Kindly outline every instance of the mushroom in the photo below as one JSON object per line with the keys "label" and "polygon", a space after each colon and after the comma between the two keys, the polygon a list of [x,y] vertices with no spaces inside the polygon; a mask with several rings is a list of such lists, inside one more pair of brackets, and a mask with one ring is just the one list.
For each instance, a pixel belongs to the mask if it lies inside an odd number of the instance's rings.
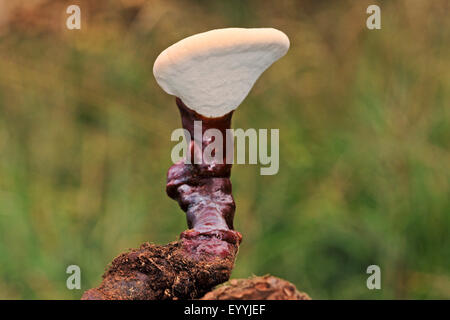
{"label": "mushroom", "polygon": [[[231,164],[215,161],[190,164],[182,160],[172,165],[168,172],[166,191],[171,198],[175,199],[186,213],[189,230],[182,232],[179,240],[162,246],[145,243],[141,247],[122,254],[115,258],[106,272],[100,285],[85,292],[82,299],[193,299],[201,297],[212,288],[228,280],[230,276],[242,237],[233,227],[235,204],[231,192]],[[176,103],[180,112],[183,127],[193,136],[195,121],[202,121],[202,134],[209,129],[218,129],[223,135],[230,126],[233,112],[244,99],[259,76],[275,61],[285,54],[290,42],[284,33],[271,28],[253,29],[230,28],[210,31],[192,36],[178,42],[161,53],[154,64],[154,75],[159,85],[168,93],[176,96]],[[190,142],[190,152],[202,151],[213,142],[204,137]],[[226,142],[222,154],[226,160]]]}
{"label": "mushroom", "polygon": [[[202,121],[202,134],[209,129],[219,129],[224,137],[226,129],[230,128],[232,114],[245,98],[260,75],[271,65],[286,53],[289,47],[289,38],[282,32],[272,28],[228,28],[214,30],[194,35],[177,42],[165,50],[157,57],[153,69],[154,75],[159,85],[168,93],[177,97],[176,102],[181,115],[183,128],[193,136],[194,121]],[[233,230],[233,221],[235,205],[231,192],[231,184],[230,180],[231,164],[226,163],[226,144],[224,141],[222,153],[225,159],[219,163],[209,163],[189,164],[182,160],[171,167],[168,173],[166,190],[168,195],[177,201],[182,209],[186,211],[189,230],[182,233],[180,238],[184,240],[184,246],[190,255],[203,258],[210,256],[223,258],[235,252],[242,238],[239,232]],[[192,140],[190,147],[191,154],[195,154],[198,150],[203,151],[212,141],[202,136],[202,141]]]}

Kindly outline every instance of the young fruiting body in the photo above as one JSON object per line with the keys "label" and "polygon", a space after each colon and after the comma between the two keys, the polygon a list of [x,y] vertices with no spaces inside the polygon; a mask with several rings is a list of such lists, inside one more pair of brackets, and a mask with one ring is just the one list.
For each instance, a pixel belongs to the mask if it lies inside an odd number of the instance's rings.
{"label": "young fruiting body", "polygon": [[[175,199],[186,213],[189,230],[183,231],[179,241],[163,246],[144,244],[139,248],[122,254],[114,259],[100,286],[85,292],[82,299],[188,299],[199,298],[215,286],[229,279],[242,236],[234,230],[233,221],[235,208],[230,179],[231,165],[224,161],[202,162],[187,163],[180,161],[168,170],[166,191],[171,198]],[[226,137],[226,129],[230,128],[233,111],[239,106],[263,71],[287,52],[289,45],[288,37],[280,31],[271,28],[251,29],[227,28],[198,34],[180,41],[162,52],[155,62],[153,70],[158,84],[168,93],[177,97],[176,101],[181,117],[183,128],[194,136],[194,121],[202,121],[202,133],[209,129],[217,129]],[[191,141],[189,148],[191,154],[204,151],[213,141],[203,137]],[[226,150],[226,144],[223,140],[223,157],[233,150]]]}
{"label": "young fruiting body", "polygon": [[[194,121],[202,121],[202,134],[209,129],[217,129],[226,137],[225,130],[230,128],[233,111],[237,108],[247,95],[258,78],[270,65],[285,54],[289,47],[289,41],[286,35],[280,31],[270,28],[245,29],[241,28],[229,28],[209,31],[186,38],[165,49],[156,59],[153,70],[158,84],[168,93],[177,97],[176,102],[180,112],[183,127],[193,136]],[[241,234],[233,230],[233,221],[235,205],[231,192],[231,184],[230,180],[231,164],[227,164],[225,160],[227,153],[225,141],[223,141],[223,161],[194,163],[178,162],[169,169],[166,189],[169,196],[178,201],[182,209],[186,211],[189,230],[180,234],[189,253],[195,256],[211,256],[226,257],[232,248],[241,242]],[[189,151],[194,158],[196,152],[202,152],[212,141],[202,137],[202,141],[194,139],[191,143]]]}

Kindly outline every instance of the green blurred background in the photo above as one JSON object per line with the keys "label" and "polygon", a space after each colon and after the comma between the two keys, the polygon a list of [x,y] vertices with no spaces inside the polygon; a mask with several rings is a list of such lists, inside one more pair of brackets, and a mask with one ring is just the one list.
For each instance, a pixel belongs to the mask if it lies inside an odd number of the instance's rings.
{"label": "green blurred background", "polygon": [[[244,236],[232,278],[270,273],[290,281],[316,299],[361,299],[450,298],[450,37],[449,2],[445,0],[365,1],[167,1],[96,1],[0,0],[0,299],[79,299],[85,289],[98,285],[106,265],[119,253],[147,241],[162,244],[172,241],[186,228],[184,213],[165,195],[165,180],[173,145],[169,134],[181,125],[173,99],[158,87],[151,72],[154,60],[163,49],[186,36],[216,28],[231,27],[275,27],[285,32],[291,40],[290,52],[262,75],[234,117],[234,128],[280,128],[280,170],[276,176],[260,176],[258,165],[234,165],[232,179],[237,208],[235,226]],[[81,4],[82,30],[67,31],[65,8],[70,4]],[[67,290],[65,268],[72,263],[81,266],[82,290]],[[382,30],[366,29],[366,7],[371,4],[381,5]],[[368,290],[366,268],[373,263],[382,267],[382,290]]]}

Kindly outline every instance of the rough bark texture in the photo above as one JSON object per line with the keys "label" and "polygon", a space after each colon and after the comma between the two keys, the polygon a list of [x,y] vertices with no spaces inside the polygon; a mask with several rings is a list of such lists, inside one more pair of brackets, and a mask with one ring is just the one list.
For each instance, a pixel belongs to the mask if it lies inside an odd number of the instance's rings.
{"label": "rough bark texture", "polygon": [[[145,243],[141,247],[122,254],[115,258],[103,276],[103,281],[99,287],[85,291],[82,300],[156,300],[179,299],[195,299],[201,297],[215,286],[228,280],[231,273],[238,247],[230,245],[228,252],[232,253],[224,258],[206,254],[192,254],[192,249],[189,244],[188,251],[184,239],[161,246]],[[209,241],[220,241],[213,238]]]}
{"label": "rough bark texture", "polygon": [[259,277],[255,277],[247,279],[234,279],[210,292],[200,299],[204,300],[312,300],[306,293],[299,292],[293,284],[279,278],[269,275]]}
{"label": "rough bark texture", "polygon": [[[219,151],[215,147],[212,161],[187,162],[181,161],[171,166],[168,173],[166,190],[168,195],[179,203],[182,210],[186,212],[187,222],[189,229],[181,233],[179,241],[162,246],[145,243],[141,247],[122,254],[115,258],[103,276],[103,280],[100,286],[85,292],[82,299],[87,300],[144,300],[197,299],[209,292],[203,299],[310,299],[307,295],[298,292],[293,285],[283,280],[271,276],[235,281],[210,292],[216,285],[226,282],[230,276],[242,237],[240,233],[234,230],[233,223],[235,208],[230,179],[231,165],[226,163],[227,153],[233,150],[226,150],[226,139],[222,143],[222,154],[215,154]],[[213,139],[203,134],[209,129],[219,130],[227,138],[226,129],[230,128],[232,113],[219,118],[205,118],[186,107],[178,97],[176,101],[181,115],[183,128],[195,139],[190,141],[189,152],[193,160],[213,143]],[[200,137],[196,137],[195,128],[197,123],[201,123]]]}
{"label": "rough bark texture", "polygon": [[233,266],[237,247],[231,248],[234,255],[225,258],[210,256],[203,256],[200,260],[197,255],[189,256],[183,245],[183,239],[178,242],[174,242],[161,246],[145,243],[138,249],[134,249],[120,255],[113,260],[109,268],[103,276],[103,280],[100,286],[89,290],[84,293],[82,300],[163,300],[186,299],[219,300],[311,300],[306,293],[299,292],[292,283],[270,275],[245,279],[235,279],[213,290],[214,287],[225,282],[229,279]]}

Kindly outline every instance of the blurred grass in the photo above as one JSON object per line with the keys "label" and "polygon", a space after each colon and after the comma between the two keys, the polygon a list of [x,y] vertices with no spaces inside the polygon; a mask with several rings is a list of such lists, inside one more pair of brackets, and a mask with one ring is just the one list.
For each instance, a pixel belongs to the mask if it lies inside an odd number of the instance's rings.
{"label": "blurred grass", "polygon": [[[366,8],[375,1],[276,1],[277,5],[255,1],[121,1],[82,2],[82,31],[65,31],[64,2],[13,13],[8,21],[2,20],[0,39],[0,298],[52,299],[80,298],[83,290],[99,284],[105,266],[121,251],[148,241],[162,244],[174,240],[185,227],[185,218],[175,202],[165,195],[165,175],[170,164],[170,133],[180,125],[173,97],[167,96],[155,83],[151,68],[156,57],[165,47],[191,34],[222,27],[276,27],[291,37],[291,51],[261,77],[234,117],[234,128],[280,128],[280,172],[274,176],[259,176],[259,166],[235,165],[232,178],[237,207],[235,226],[244,236],[233,278],[270,273],[291,281],[314,298],[389,298],[450,298],[450,89],[450,31],[447,1],[382,1],[382,30],[370,31],[365,28]],[[82,267],[82,290],[67,290],[65,269],[70,263]],[[382,290],[367,290],[365,269],[375,263],[382,269]]]}

